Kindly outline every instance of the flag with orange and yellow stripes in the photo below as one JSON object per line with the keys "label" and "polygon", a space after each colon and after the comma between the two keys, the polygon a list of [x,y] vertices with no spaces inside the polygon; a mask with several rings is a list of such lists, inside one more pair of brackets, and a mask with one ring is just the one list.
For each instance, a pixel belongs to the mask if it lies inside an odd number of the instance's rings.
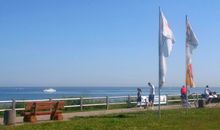
{"label": "flag with orange and yellow stripes", "polygon": [[192,28],[189,22],[187,16],[186,19],[186,86],[193,87],[195,87],[195,84],[193,79],[192,64],[192,54],[193,50],[197,48],[198,44],[198,41],[196,36],[192,30]]}

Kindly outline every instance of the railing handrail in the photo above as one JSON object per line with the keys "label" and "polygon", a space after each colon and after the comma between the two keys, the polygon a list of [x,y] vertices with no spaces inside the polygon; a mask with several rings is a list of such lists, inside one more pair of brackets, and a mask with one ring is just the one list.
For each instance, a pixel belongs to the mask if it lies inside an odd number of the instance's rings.
{"label": "railing handrail", "polygon": [[[47,99],[30,99],[32,100],[28,99],[22,99],[24,100],[20,99],[14,101],[19,102],[29,102],[44,101],[50,101],[48,100],[57,101],[74,100],[80,100],[80,98],[50,98],[52,99],[49,98]],[[87,100],[88,99],[104,99],[107,97],[83,97],[83,99]],[[119,98],[127,98],[128,96],[109,96],[110,99]],[[10,103],[13,101],[11,100],[0,100],[0,103]],[[134,96],[129,96],[131,97],[137,97],[133,95]]]}
{"label": "railing handrail", "polygon": [[11,103],[13,101],[11,100],[3,100],[5,101],[0,101],[0,103]]}

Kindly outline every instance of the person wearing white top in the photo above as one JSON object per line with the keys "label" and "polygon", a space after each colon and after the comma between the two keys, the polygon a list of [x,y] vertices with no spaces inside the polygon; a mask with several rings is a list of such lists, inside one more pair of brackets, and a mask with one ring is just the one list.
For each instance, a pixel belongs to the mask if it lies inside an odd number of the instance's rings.
{"label": "person wearing white top", "polygon": [[149,82],[148,81],[148,85],[150,89],[149,90],[150,94],[149,92],[149,106],[153,106],[154,105],[154,101],[155,89],[154,85]]}

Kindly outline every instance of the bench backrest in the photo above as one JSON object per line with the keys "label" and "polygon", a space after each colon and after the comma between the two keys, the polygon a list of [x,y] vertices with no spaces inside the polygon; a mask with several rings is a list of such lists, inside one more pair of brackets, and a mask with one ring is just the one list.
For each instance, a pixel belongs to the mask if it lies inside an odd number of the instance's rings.
{"label": "bench backrest", "polygon": [[35,113],[35,112],[42,111],[46,111],[50,112],[54,111],[61,110],[64,108],[64,101],[48,101],[44,102],[30,102],[25,104],[25,111],[31,111]]}

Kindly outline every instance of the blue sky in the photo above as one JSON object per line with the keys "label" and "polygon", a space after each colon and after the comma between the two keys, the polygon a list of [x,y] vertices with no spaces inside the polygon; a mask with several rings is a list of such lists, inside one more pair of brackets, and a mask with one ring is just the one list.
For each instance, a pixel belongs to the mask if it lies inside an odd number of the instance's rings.
{"label": "blue sky", "polygon": [[158,84],[158,7],[161,7],[173,31],[176,41],[173,51],[168,61],[168,71],[165,86],[179,86],[184,84],[185,78],[185,42],[185,15],[188,15],[194,31],[197,35],[199,42],[198,48],[194,51],[193,60],[193,68],[195,80],[197,86],[204,86],[208,84],[212,86],[220,86],[220,66],[219,55],[220,41],[219,37],[220,27],[220,1],[216,0],[209,1],[191,0],[154,0],[150,1],[142,0],[34,0],[6,0],[0,0],[0,86],[145,86],[146,82],[150,81],[156,85]]}

